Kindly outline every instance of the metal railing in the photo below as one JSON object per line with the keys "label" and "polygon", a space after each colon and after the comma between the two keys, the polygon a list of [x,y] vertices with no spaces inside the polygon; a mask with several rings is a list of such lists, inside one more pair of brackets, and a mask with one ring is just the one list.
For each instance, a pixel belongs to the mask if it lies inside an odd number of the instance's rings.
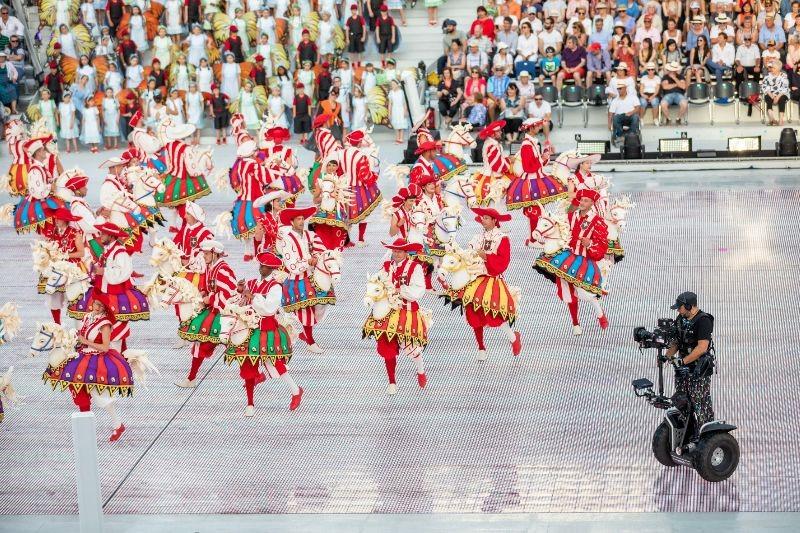
{"label": "metal railing", "polygon": [[34,77],[42,73],[43,69],[42,63],[38,48],[35,43],[33,36],[35,33],[30,28],[38,28],[38,24],[31,24],[28,18],[28,12],[26,8],[26,3],[21,0],[11,0],[11,4],[14,8],[15,14],[25,26],[24,38],[25,40],[28,58],[33,69]]}

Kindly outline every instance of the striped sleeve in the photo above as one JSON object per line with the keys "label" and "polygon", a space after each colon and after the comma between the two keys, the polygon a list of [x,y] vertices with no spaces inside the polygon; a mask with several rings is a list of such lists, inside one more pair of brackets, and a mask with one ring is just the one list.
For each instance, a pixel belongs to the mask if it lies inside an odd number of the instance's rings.
{"label": "striped sleeve", "polygon": [[215,292],[209,297],[209,305],[218,309],[224,308],[228,301],[237,293],[236,288],[236,279],[235,274],[229,265],[225,264],[217,271],[214,279],[215,285]]}

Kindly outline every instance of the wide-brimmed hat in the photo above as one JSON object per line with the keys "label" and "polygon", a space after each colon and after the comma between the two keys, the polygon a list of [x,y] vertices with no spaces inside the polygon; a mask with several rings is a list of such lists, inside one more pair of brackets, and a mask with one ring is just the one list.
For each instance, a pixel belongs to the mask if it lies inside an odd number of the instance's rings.
{"label": "wide-brimmed hat", "polygon": [[33,138],[28,140],[24,142],[23,147],[26,153],[31,155],[41,148],[45,148],[47,144],[51,142],[53,138],[52,135],[45,135],[47,136]]}
{"label": "wide-brimmed hat", "polygon": [[111,222],[106,220],[101,217],[97,219],[97,222],[94,226],[95,229],[102,233],[104,233],[116,238],[126,238],[128,234],[117,225]]}
{"label": "wide-brimmed hat", "polygon": [[577,169],[584,161],[590,161],[593,165],[601,160],[601,154],[589,154],[585,155],[581,154],[577,154],[576,156],[567,160],[567,165],[569,169],[573,171]]}
{"label": "wide-brimmed hat", "polygon": [[722,13],[716,17],[715,20],[718,23],[726,23],[731,22],[731,19],[724,13]]}
{"label": "wide-brimmed hat", "polygon": [[267,130],[265,134],[265,138],[267,141],[271,141],[277,144],[279,144],[290,139],[291,135],[288,129],[283,127],[274,127]]}
{"label": "wide-brimmed hat", "polygon": [[296,207],[283,209],[279,215],[280,222],[284,225],[289,225],[295,217],[301,216],[305,219],[307,219],[315,214],[318,209],[314,206],[310,206],[303,208],[298,208]]}
{"label": "wide-brimmed hat", "polygon": [[266,205],[275,200],[285,200],[291,197],[292,194],[282,189],[273,189],[253,201],[253,207],[257,209]]}
{"label": "wide-brimmed hat", "polygon": [[253,156],[258,148],[256,142],[252,138],[248,138],[248,139],[240,143],[237,147],[236,153],[237,157],[242,158]]}
{"label": "wide-brimmed hat", "polygon": [[111,168],[116,166],[125,165],[130,161],[125,159],[120,156],[114,156],[100,163],[99,168]]}
{"label": "wide-brimmed hat", "polygon": [[422,191],[420,185],[413,183],[408,186],[400,188],[395,196],[392,197],[392,202],[395,207],[399,206],[407,200],[413,198],[417,198],[422,195]]}
{"label": "wide-brimmed hat", "polygon": [[346,137],[347,142],[352,146],[356,146],[360,145],[363,141],[365,137],[365,133],[362,129],[357,129],[349,133]]}
{"label": "wide-brimmed hat", "polygon": [[681,65],[677,61],[673,61],[666,64],[665,68],[667,71],[674,72],[679,72],[681,69]]}
{"label": "wide-brimmed hat", "polygon": [[176,124],[172,123],[163,129],[164,136],[167,141],[176,140],[180,140],[190,136],[196,131],[196,127],[192,124]]}
{"label": "wide-brimmed hat", "polygon": [[493,208],[476,207],[471,210],[477,215],[475,219],[477,222],[481,222],[481,216],[488,216],[494,219],[497,223],[510,221],[513,217],[507,213],[500,214],[497,210]]}
{"label": "wide-brimmed hat", "polygon": [[84,187],[88,186],[88,182],[89,180],[88,176],[82,175],[76,175],[71,177],[65,182],[64,187],[74,192]]}
{"label": "wide-brimmed hat", "polygon": [[257,261],[262,265],[274,269],[282,267],[282,260],[278,256],[270,252],[266,251],[257,254],[256,257]]}
{"label": "wide-brimmed hat", "polygon": [[501,119],[493,122],[489,124],[482,130],[478,134],[479,138],[484,139],[494,135],[502,130],[506,126],[506,121]]}
{"label": "wide-brimmed hat", "polygon": [[314,120],[312,124],[312,129],[316,129],[323,126],[325,124],[331,119],[331,115],[326,113],[322,113],[324,114],[317,115]]}
{"label": "wide-brimmed hat", "polygon": [[208,239],[203,241],[200,245],[200,250],[213,252],[219,254],[224,254],[224,247],[222,243],[213,239]]}
{"label": "wide-brimmed hat", "polygon": [[93,292],[92,301],[96,301],[100,303],[104,306],[107,317],[113,322],[116,321],[116,317],[112,309],[112,304],[109,295],[98,290]]}
{"label": "wide-brimmed hat", "polygon": [[48,215],[54,219],[66,221],[71,222],[76,222],[82,219],[82,217],[75,215],[74,216],[68,208],[62,207],[48,212]]}
{"label": "wide-brimmed hat", "polygon": [[383,246],[388,249],[398,251],[403,251],[413,253],[419,253],[423,251],[423,246],[418,243],[411,243],[399,236],[396,240],[390,243],[382,242]]}
{"label": "wide-brimmed hat", "polygon": [[520,128],[521,131],[527,131],[535,127],[541,126],[545,124],[545,119],[531,117],[525,120],[524,120]]}
{"label": "wide-brimmed hat", "polygon": [[192,201],[187,201],[185,204],[185,212],[190,215],[198,221],[202,223],[205,219],[205,213],[203,209],[196,203]]}
{"label": "wide-brimmed hat", "polygon": [[597,202],[600,198],[600,193],[593,189],[581,189],[576,193],[575,200],[579,201],[584,198],[590,198],[593,202]]}
{"label": "wide-brimmed hat", "polygon": [[415,155],[420,155],[427,151],[434,150],[434,151],[438,149],[438,144],[434,141],[426,141],[419,145],[415,152]]}

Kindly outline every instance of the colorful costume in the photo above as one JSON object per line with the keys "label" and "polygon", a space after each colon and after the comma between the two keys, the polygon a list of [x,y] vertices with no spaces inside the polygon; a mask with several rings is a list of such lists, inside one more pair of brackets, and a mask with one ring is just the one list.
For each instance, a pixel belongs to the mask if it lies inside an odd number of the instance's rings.
{"label": "colorful costume", "polygon": [[305,188],[301,178],[297,175],[298,161],[292,149],[281,144],[290,138],[290,132],[285,128],[276,127],[267,131],[267,142],[265,147],[257,152],[256,158],[270,169],[272,173],[280,183],[282,189],[291,195],[286,201],[291,204]]}
{"label": "colorful costume", "polygon": [[514,178],[511,174],[510,159],[506,156],[500,143],[493,136],[505,126],[505,121],[501,120],[492,123],[487,126],[479,133],[479,137],[485,140],[482,149],[483,168],[472,176],[475,185],[476,201],[483,206],[489,202],[488,195],[490,190],[490,186],[495,180],[505,178]]}
{"label": "colorful costume", "polygon": [[24,125],[20,120],[12,120],[6,126],[6,139],[12,160],[8,173],[9,180],[8,182],[9,194],[23,196],[27,193],[27,181],[28,171],[32,161],[30,156],[26,151],[24,147],[27,138]]}
{"label": "colorful costume", "polygon": [[308,175],[308,186],[309,190],[313,190],[319,178],[324,170],[323,163],[334,151],[343,149],[342,144],[335,138],[330,130],[323,126],[331,116],[327,114],[320,114],[313,120],[313,136],[315,143],[317,155]]}
{"label": "colorful costume", "polygon": [[[318,204],[315,214],[307,221],[314,226],[314,232],[322,242],[325,248],[330,250],[341,249],[345,244],[349,227],[349,223],[347,205],[332,196],[341,192],[337,190],[336,176],[324,175],[317,184],[324,190],[322,194],[329,193],[332,197],[326,201],[321,200]],[[324,208],[330,201],[334,208],[328,209]],[[327,191],[332,187],[333,191]]]}
{"label": "colorful costume", "polygon": [[165,144],[163,154],[166,165],[166,169],[162,176],[166,188],[163,193],[155,192],[155,200],[160,205],[172,207],[184,204],[188,201],[195,200],[211,193],[206,177],[202,175],[190,176],[186,163],[187,152],[191,151],[189,145],[181,140],[171,140]]}
{"label": "colorful costume", "polygon": [[289,227],[283,226],[280,230],[279,248],[288,277],[283,283],[283,307],[286,312],[295,312],[304,326],[312,326],[319,322],[315,307],[321,305],[335,305],[336,297],[333,289],[326,293],[319,291],[316,287],[313,280],[313,269],[307,261],[326,249],[318,237],[312,232],[306,230],[301,233],[296,232]]}
{"label": "colorful costume", "polygon": [[32,231],[42,232],[47,223],[51,221],[50,213],[65,206],[64,201],[52,194],[52,187],[53,177],[44,164],[32,158],[33,153],[45,146],[49,139],[32,139],[25,142],[24,147],[31,159],[28,167],[27,184],[27,189],[26,193],[14,209],[14,225],[18,234]]}
{"label": "colorful costume", "polygon": [[163,221],[163,216],[157,208],[138,203],[129,190],[123,171],[122,176],[108,174],[100,188],[100,202],[104,213],[107,218],[122,229],[127,235],[124,244],[129,253],[140,252],[144,241],[143,235],[147,233],[152,226]]}
{"label": "colorful costume", "polygon": [[193,266],[202,264],[202,268],[192,268],[182,270],[175,275],[188,279],[202,292],[206,292],[205,273],[205,265],[202,260],[200,246],[205,241],[214,239],[213,233],[199,220],[195,223],[191,225],[183,218],[183,222],[173,240],[182,251],[184,259],[188,260],[189,265]]}
{"label": "colorful costume", "polygon": [[265,213],[264,207],[256,208],[252,202],[261,197],[271,181],[272,177],[268,169],[256,159],[254,155],[247,155],[239,158],[235,163],[237,180],[240,180],[237,197],[234,203],[232,211],[231,228],[234,236],[238,239],[247,239],[253,236],[259,217]]}

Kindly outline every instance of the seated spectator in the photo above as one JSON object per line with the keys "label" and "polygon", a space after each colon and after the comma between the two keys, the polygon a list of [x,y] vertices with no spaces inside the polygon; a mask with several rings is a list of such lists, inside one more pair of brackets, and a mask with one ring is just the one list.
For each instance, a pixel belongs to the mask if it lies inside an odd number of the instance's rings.
{"label": "seated spectator", "polygon": [[9,43],[5,50],[7,56],[9,61],[16,69],[19,75],[18,84],[24,76],[24,71],[26,52],[22,45],[20,36],[13,35],[9,39]]}
{"label": "seated spectator", "polygon": [[452,49],[451,44],[453,40],[458,40],[462,46],[467,42],[467,35],[462,31],[457,29],[457,22],[452,19],[446,19],[443,24],[443,51],[445,55]]}
{"label": "seated spectator", "polygon": [[[487,9],[483,6],[478,6],[476,10],[477,16],[476,20],[473,21],[470,27],[469,34],[474,37],[485,36],[490,40],[494,40],[495,34],[495,27],[493,19],[488,16]],[[476,28],[481,27],[481,33],[476,32]]]}
{"label": "seated spectator", "polygon": [[791,27],[785,32],[787,36],[787,38],[793,35],[797,35],[800,34],[800,17],[797,17],[794,21],[794,25]]}
{"label": "seated spectator", "polygon": [[577,41],[579,47],[585,48],[588,43],[588,35],[585,31],[582,24],[579,22],[574,22],[572,25],[572,31],[570,37],[574,37]]}
{"label": "seated spectator", "polygon": [[457,39],[453,39],[450,45],[450,49],[446,54],[446,67],[450,69],[454,78],[458,80],[463,78],[467,70],[467,66],[466,55],[462,49],[462,42]]}
{"label": "seated spectator", "polygon": [[660,44],[661,40],[661,32],[653,24],[653,17],[647,14],[644,18],[644,25],[636,30],[634,41],[634,45],[637,50],[641,47],[641,43],[646,39],[650,39],[651,43],[651,47]]}
{"label": "seated spectator", "polygon": [[552,109],[550,104],[545,100],[541,94],[536,94],[531,102],[526,106],[527,116],[531,118],[544,121],[544,125],[543,129],[546,141],[549,142],[549,134],[553,127],[552,118]]}
{"label": "seated spectator", "polygon": [[533,98],[535,94],[535,85],[531,81],[531,72],[524,70],[519,73],[517,87],[519,91],[519,94],[525,103],[530,102]]}
{"label": "seated spectator", "polygon": [[513,57],[516,53],[518,38],[518,33],[512,29],[512,21],[511,17],[504,17],[500,31],[496,33],[495,44],[499,47],[501,43],[506,45],[509,52]]}
{"label": "seated spectator", "polygon": [[575,15],[570,18],[567,24],[567,36],[574,34],[574,27],[576,23],[580,24],[584,33],[588,35],[592,32],[592,23],[591,18],[587,16],[588,11],[588,7],[584,7],[580,6],[575,12]]}
{"label": "seated spectator", "polygon": [[[685,2],[678,0],[664,0],[661,4],[661,16],[668,21],[671,19],[677,21],[683,18],[685,14]],[[665,40],[661,41],[665,43]]]}
{"label": "seated spectator", "polygon": [[601,1],[595,6],[595,16],[594,14],[595,24],[597,19],[601,19],[603,23],[602,27],[610,34],[614,27],[614,18],[611,13],[607,4],[603,0],[599,0]]}
{"label": "seated spectator", "polygon": [[800,19],[800,2],[795,0],[791,2],[790,10],[784,17],[783,27],[785,32],[789,32],[790,28],[794,27],[797,19]]}
{"label": "seated spectator", "polygon": [[687,67],[687,79],[689,84],[693,83],[693,80],[697,82],[702,82],[707,81],[707,76],[706,65],[711,59],[711,52],[708,46],[708,39],[704,36],[700,36],[695,47],[690,52],[689,59],[689,63]]}
{"label": "seated spectator", "polygon": [[716,44],[719,36],[722,32],[728,36],[727,43],[733,43],[735,38],[735,28],[730,24],[731,20],[724,12],[715,18],[717,24],[710,29],[710,42],[712,46]]}
{"label": "seated spectator", "polygon": [[568,0],[567,7],[565,15],[568,19],[575,17],[579,12],[581,10],[587,11],[589,7],[589,1],[585,0]]}
{"label": "seated spectator", "polygon": [[756,17],[755,9],[752,0],[747,0],[741,5],[741,9],[735,18],[735,25],[740,28],[743,26],[746,19],[750,19],[751,23],[752,24]]}
{"label": "seated spectator", "polygon": [[782,28],[775,24],[775,14],[767,14],[765,17],[765,21],[759,32],[758,44],[765,51],[768,47],[770,42],[774,42],[775,50],[780,50],[784,47],[786,40],[785,34]]}
{"label": "seated spectator", "polygon": [[637,55],[639,69],[638,74],[642,76],[645,72],[645,66],[646,64],[657,61],[657,53],[650,38],[645,38],[640,44]]}
{"label": "seated spectator", "polygon": [[728,42],[728,35],[725,33],[720,33],[716,44],[712,48],[711,58],[707,61],[706,65],[710,72],[714,74],[716,83],[720,83],[725,72],[732,70],[735,59],[735,51],[733,45]]}
{"label": "seated spectator", "polygon": [[739,45],[744,44],[744,35],[750,35],[753,43],[758,43],[759,29],[754,23],[754,16],[749,16],[744,18],[742,25],[737,31],[736,36],[736,44]]}
{"label": "seated spectator", "polygon": [[790,99],[796,102],[800,102],[800,63],[796,63],[795,68],[788,73],[790,89]]}
{"label": "seated spectator", "polygon": [[615,69],[615,75],[607,86],[606,89],[606,93],[612,101],[620,95],[617,90],[617,86],[621,83],[624,83],[627,87],[627,94],[636,96],[636,79],[630,73],[626,64],[624,63],[619,63]]}
{"label": "seated spectator", "polygon": [[673,40],[676,43],[682,43],[683,39],[683,32],[678,28],[677,23],[677,19],[671,18],[667,20],[667,25],[666,29],[662,33],[661,42],[666,44],[669,40]]}
{"label": "seated spectator", "polygon": [[768,64],[773,61],[780,62],[781,58],[781,55],[777,48],[777,43],[773,40],[769,40],[766,44],[766,49],[762,51],[762,64],[766,67],[770,66]]}
{"label": "seated spectator", "polygon": [[508,46],[506,43],[500,42],[497,47],[497,52],[492,60],[492,65],[495,72],[498,67],[502,69],[504,74],[509,75],[513,74],[513,58],[509,52]]}
{"label": "seated spectator", "polygon": [[646,19],[649,18],[653,28],[660,34],[664,29],[660,13],[661,9],[661,6],[658,0],[650,0],[644,7],[643,14],[637,18],[637,30],[644,27]]}
{"label": "seated spectator", "polygon": [[632,46],[630,37],[624,34],[614,52],[613,58],[617,64],[624,63],[629,74],[636,74],[636,60]]}
{"label": "seated spectator", "polygon": [[489,59],[487,54],[479,50],[479,42],[471,39],[469,43],[469,51],[466,57],[466,68],[470,70],[477,68],[483,76],[489,71]]}
{"label": "seated spectator", "polygon": [[660,100],[659,96],[661,91],[661,78],[656,74],[657,66],[653,61],[645,65],[645,75],[641,77],[639,88],[640,116],[643,120],[647,109],[650,108],[653,122],[655,126],[659,126],[658,115],[658,111]]}
{"label": "seated spectator", "polygon": [[562,61],[561,68],[557,77],[556,85],[560,93],[564,80],[573,79],[576,85],[581,86],[586,73],[586,49],[580,46],[575,36],[570,36],[567,40],[567,44],[562,53]]}
{"label": "seated spectator", "polygon": [[561,58],[555,55],[555,49],[552,47],[547,47],[545,51],[545,56],[539,59],[539,85],[543,86],[545,77],[548,77],[553,85],[555,85],[557,76],[559,73],[561,66]]}
{"label": "seated spectator", "polygon": [[622,81],[617,81],[616,88],[619,96],[609,103],[608,120],[608,126],[612,133],[612,143],[616,145],[622,139],[624,131],[624,127],[628,127],[630,133],[638,133],[640,125],[639,116],[639,112],[640,108],[639,101],[635,96],[628,93],[628,85]]}
{"label": "seated spectator", "polygon": [[[761,82],[761,92],[766,105],[767,113],[770,125],[784,125],[785,121],[785,111],[790,92],[789,80],[779,61],[773,61],[768,66],[768,70]],[[778,120],[775,119],[773,107],[777,105],[779,114]]]}
{"label": "seated spectator", "polygon": [[531,6],[531,8],[525,16],[525,17],[520,20],[520,27],[524,22],[530,24],[532,31],[534,35],[537,35],[544,30],[543,21],[537,16],[537,12],[535,6]]}
{"label": "seated spectator", "polygon": [[516,35],[518,32],[519,17],[510,14],[509,7],[505,2],[498,5],[498,14],[495,18],[496,37],[495,41],[500,41],[499,35],[501,30],[503,30],[506,19],[509,21],[508,30]]}
{"label": "seated spectator", "polygon": [[499,66],[494,68],[494,74],[488,79],[486,87],[487,105],[490,121],[496,120],[500,103],[504,97],[508,86],[511,81],[509,77],[505,72],[503,68]]}
{"label": "seated spectator", "polygon": [[771,0],[763,0],[763,6],[756,10],[757,14],[756,25],[762,28],[768,18],[775,18],[775,25],[779,27],[783,24],[777,21],[781,20],[779,9],[780,1],[774,2]]}
{"label": "seated spectator", "polygon": [[464,87],[465,106],[474,104],[474,98],[476,94],[486,95],[486,88],[487,84],[485,79],[483,78],[479,69],[474,67],[470,72],[470,77],[465,80]]}
{"label": "seated spectator", "polygon": [[470,39],[478,43],[478,47],[480,51],[489,55],[491,54],[494,46],[492,40],[483,35],[483,31],[481,26],[477,26],[475,29],[475,34]]}
{"label": "seated spectator", "polygon": [[595,83],[601,83],[607,85],[611,78],[611,71],[612,63],[608,51],[602,48],[600,43],[594,43],[589,46],[587,57],[587,80],[586,85],[587,89]]}
{"label": "seated spectator", "polygon": [[538,34],[539,42],[539,50],[545,50],[549,47],[553,48],[555,54],[559,53],[563,44],[563,37],[560,31],[559,31],[554,28],[555,22],[552,17],[548,17],[544,23],[544,30]]}
{"label": "seated spectator", "polygon": [[672,39],[666,40],[666,47],[662,50],[660,58],[660,63],[665,67],[669,63],[675,62],[679,63],[683,60],[683,55],[678,46],[676,41]]}
{"label": "seated spectator", "polygon": [[525,108],[523,100],[520,95],[516,84],[512,82],[507,86],[505,97],[500,102],[500,106],[501,112],[498,116],[506,121],[504,128],[505,140],[509,143],[517,141],[519,129],[525,116]]}
{"label": "seated spectator", "polygon": [[788,43],[786,51],[785,62],[788,71],[793,70],[795,65],[800,61],[800,36],[796,35],[790,35],[788,38]]}
{"label": "seated spectator", "polygon": [[611,33],[604,27],[604,19],[598,16],[599,17],[595,17],[594,26],[594,30],[591,34],[588,41],[589,44],[597,43],[605,50],[610,50]]}
{"label": "seated spectator", "polygon": [[536,76],[536,64],[538,57],[538,37],[532,33],[531,24],[526,21],[521,24],[521,32],[518,39],[514,68],[515,74],[518,78],[521,71],[528,71],[531,76]]}
{"label": "seated spectator", "polygon": [[636,23],[636,19],[628,14],[627,8],[623,5],[618,5],[617,10],[617,16],[615,20],[615,24],[621,24],[624,28],[626,34],[631,35],[635,35]]}
{"label": "seated spectator", "polygon": [[8,45],[12,36],[16,36],[22,38],[24,35],[25,28],[21,21],[16,17],[9,14],[9,7],[5,5],[0,5],[0,50],[4,50]]}
{"label": "seated spectator", "polygon": [[548,14],[553,13],[553,15],[547,15],[549,16],[553,16],[555,20],[565,20],[566,16],[567,8],[567,4],[562,0],[546,0],[542,5],[543,12],[548,13]]}
{"label": "seated spectator", "polygon": [[18,78],[17,70],[11,62],[7,61],[7,56],[5,52],[0,52],[0,102],[4,105],[9,106],[12,114],[17,114],[17,106],[18,94],[16,85]]}
{"label": "seated spectator", "polygon": [[443,72],[443,76],[438,86],[438,103],[439,111],[443,118],[444,124],[447,128],[450,125],[456,115],[463,100],[463,92],[459,82],[454,78],[450,68],[445,68]]}
{"label": "seated spectator", "polygon": [[669,111],[669,106],[674,105],[679,105],[679,112],[676,124],[682,121],[685,126],[686,122],[686,115],[688,111],[688,100],[686,96],[687,83],[685,78],[680,73],[682,68],[679,62],[671,62],[665,66],[665,74],[661,81],[661,86],[662,94],[661,105],[662,117],[665,125],[669,125],[671,122]]}
{"label": "seated spectator", "polygon": [[710,37],[707,29],[704,24],[702,16],[691,19],[691,23],[686,36],[686,43],[685,48],[688,53],[696,47],[698,39],[702,36],[705,40],[707,46]]}
{"label": "seated spectator", "polygon": [[483,95],[477,92],[474,96],[474,100],[473,104],[467,107],[465,111],[465,115],[468,122],[472,125],[474,129],[480,129],[486,124],[487,114],[487,109],[483,102]]}
{"label": "seated spectator", "polygon": [[613,28],[610,43],[610,47],[609,51],[612,56],[623,37],[626,36],[624,25],[620,23],[616,23]]}
{"label": "seated spectator", "polygon": [[733,79],[737,89],[741,83],[751,77],[755,81],[759,81],[761,68],[761,58],[759,48],[753,42],[751,35],[744,35],[744,43],[737,48],[735,56]]}

